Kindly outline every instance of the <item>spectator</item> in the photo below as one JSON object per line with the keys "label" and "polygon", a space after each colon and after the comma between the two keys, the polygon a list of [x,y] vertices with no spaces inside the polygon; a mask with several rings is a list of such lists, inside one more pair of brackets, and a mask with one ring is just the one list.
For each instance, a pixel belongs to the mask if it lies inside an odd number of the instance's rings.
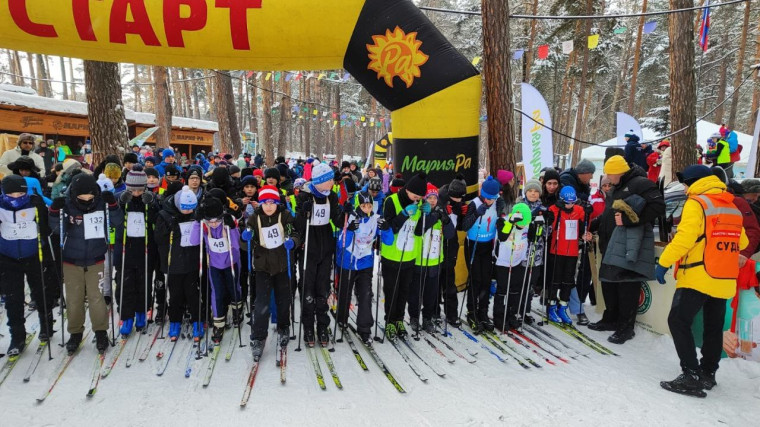
{"label": "spectator", "polygon": [[34,147],[34,135],[27,133],[23,133],[18,137],[17,146],[16,148],[5,151],[0,158],[0,174],[7,177],[13,173],[7,166],[22,156],[27,156],[33,160],[36,166],[40,171],[41,176],[44,177],[49,170],[45,168],[45,164],[43,158],[38,154],[33,151]]}
{"label": "spectator", "polygon": [[627,143],[625,147],[625,160],[630,164],[635,164],[642,168],[646,172],[648,168],[646,159],[653,151],[650,144],[640,142],[640,138],[631,130],[625,134],[625,139]]}

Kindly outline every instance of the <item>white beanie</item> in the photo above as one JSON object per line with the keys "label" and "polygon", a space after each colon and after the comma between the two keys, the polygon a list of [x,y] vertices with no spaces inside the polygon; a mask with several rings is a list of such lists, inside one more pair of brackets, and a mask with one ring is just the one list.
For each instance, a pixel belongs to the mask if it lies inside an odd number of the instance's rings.
{"label": "white beanie", "polygon": [[197,206],[197,198],[194,192],[190,190],[189,186],[185,185],[180,192],[176,194],[174,199],[176,207],[180,210],[194,210]]}
{"label": "white beanie", "polygon": [[312,184],[317,185],[333,180],[335,175],[333,171],[329,166],[324,163],[320,163],[312,169]]}
{"label": "white beanie", "polygon": [[114,186],[112,182],[109,178],[107,178],[105,174],[101,173],[98,178],[97,183],[100,188],[101,191],[108,191],[113,192],[114,190]]}

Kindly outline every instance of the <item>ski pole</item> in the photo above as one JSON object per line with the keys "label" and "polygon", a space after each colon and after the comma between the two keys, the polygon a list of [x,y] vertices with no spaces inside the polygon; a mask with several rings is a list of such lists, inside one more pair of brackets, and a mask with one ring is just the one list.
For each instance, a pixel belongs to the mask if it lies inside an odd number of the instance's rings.
{"label": "ski pole", "polygon": [[[442,236],[442,242],[443,264],[443,268],[445,268],[447,277],[444,283],[443,299],[444,301],[444,310],[440,310],[440,299],[438,299],[439,316],[444,326],[443,330],[443,334],[445,337],[448,333],[448,322],[446,318],[445,312],[448,308],[448,278],[449,274],[448,269],[448,258],[446,257],[447,245]],[[441,292],[440,283],[440,277],[443,270],[439,270],[438,285],[439,283],[439,293]],[[456,227],[454,232],[456,233]]]}
{"label": "ski pole", "polygon": [[[144,306],[146,317],[148,312],[148,284],[149,280],[148,275],[148,249],[149,245],[148,238],[148,204],[145,204],[144,223],[144,270]],[[147,319],[149,323],[152,322],[153,314],[151,306],[151,315],[149,319]]]}
{"label": "ski pole", "polygon": [[[532,282],[532,276],[535,262],[536,246],[539,239],[543,234],[543,224],[536,221],[536,229],[534,239],[531,248],[531,252],[527,277],[524,281],[521,291],[520,302],[518,306],[518,310],[521,315],[520,319],[521,319],[519,331],[522,331],[522,326],[527,313],[529,293],[526,292],[526,283],[529,288]],[[523,299],[523,293],[526,293],[527,298]],[[544,257],[544,263],[547,261]]]}
{"label": "ski pole", "polygon": [[[420,312],[423,304],[422,299],[425,281],[427,263],[421,260],[420,267],[420,276],[418,298],[418,312],[416,317],[417,323],[417,329],[413,338],[416,340],[420,340],[420,326],[419,322]],[[426,261],[429,254],[426,254],[425,249],[426,246],[425,229],[426,216],[423,212],[422,217],[422,229],[421,231],[422,235],[420,253],[422,258]],[[432,234],[432,228],[431,230],[431,236]]]}
{"label": "ski pole", "polygon": [[[411,233],[407,233],[402,247],[402,251],[400,259],[398,263],[399,264],[391,300],[390,308],[389,312],[386,312],[386,325],[390,323],[390,318],[392,310],[393,311],[396,299],[399,283],[401,271],[401,265],[403,261],[409,239],[409,237],[413,234],[416,227],[417,220],[415,220],[410,228]],[[385,333],[379,342],[384,343],[385,337]],[[411,221],[410,217],[407,221]],[[378,321],[376,318],[376,322]]]}
{"label": "ski pole", "polygon": [[380,341],[377,334],[378,328],[378,324],[377,320],[379,317],[379,302],[382,283],[382,242],[380,236],[378,236],[376,246],[377,244],[377,255],[379,255],[378,270],[378,276],[375,299],[376,300],[375,317],[373,320],[375,324],[375,333],[373,339],[376,341]]}
{"label": "ski pole", "polygon": [[553,261],[552,282],[550,288],[552,295],[552,299],[550,300],[546,294],[544,294],[545,317],[544,322],[548,322],[549,307],[550,301],[554,300],[556,299],[556,295],[557,291],[555,288],[553,279],[556,275],[556,266],[558,258],[561,222],[562,210],[558,207],[557,211],[557,215],[554,229],[552,229],[552,233],[556,233],[555,246],[555,252]]}
{"label": "ski pole", "polygon": [[125,204],[124,212],[125,212],[123,224],[122,243],[122,249],[121,266],[119,288],[120,293],[119,302],[119,310],[120,324],[124,320],[122,315],[123,305],[124,277],[126,245],[126,240],[128,223],[127,223],[129,203]]}
{"label": "ski pole", "polygon": [[[468,280],[467,285],[465,289],[465,295],[460,306],[458,317],[461,318],[465,303],[468,296],[472,299],[473,317],[476,322],[478,321],[477,316],[477,308],[475,305],[475,298],[474,294],[471,290],[472,284],[472,273],[475,254],[477,247],[478,242],[479,241],[475,240],[472,251],[470,255],[468,276]],[[478,230],[482,222],[482,216],[480,216],[478,220]],[[469,237],[467,240],[469,241]]]}
{"label": "ski pole", "polygon": [[[40,220],[39,208],[35,209],[37,233],[38,255],[40,266],[40,274],[43,306],[46,332],[48,341],[51,340],[49,315],[47,303],[46,289],[43,266],[43,259],[42,244]],[[52,360],[52,351],[49,344],[47,345],[49,360]]]}
{"label": "ski pole", "polygon": [[[112,291],[112,251],[110,227],[110,212],[107,205],[104,210],[106,219],[107,239],[106,245],[107,247],[107,253],[104,271],[104,288],[106,282]],[[115,321],[113,305],[113,299],[110,310],[111,314],[112,346],[115,346]]]}
{"label": "ski pole", "polygon": [[[165,288],[164,307],[164,311],[168,307],[169,281],[169,275],[171,263],[171,256],[173,248],[173,241],[174,229],[170,230],[169,241],[169,249],[167,259],[167,267],[166,272],[164,276],[165,279],[164,284]],[[163,323],[165,320],[165,313],[162,313],[162,321],[161,328],[159,334],[159,339],[164,339],[164,330]]]}
{"label": "ski pole", "polygon": [[[508,308],[509,296],[511,290],[512,266],[513,261],[514,249],[514,240],[513,242],[510,254],[508,276],[507,287],[507,291],[503,298],[504,310],[502,326],[501,330],[503,331],[505,328]],[[506,238],[509,239],[509,236]],[[510,233],[514,227],[510,231]]]}
{"label": "ski pole", "polygon": [[[198,310],[196,314],[197,321],[199,325],[199,329],[201,329],[205,337],[208,335],[208,331],[204,330],[206,326],[205,321],[201,322],[202,303],[203,299],[202,285],[203,265],[204,243],[204,224],[202,220],[199,225],[200,226],[199,253],[199,264],[198,289]],[[199,336],[198,349],[198,356],[200,356],[200,338]],[[206,337],[203,338],[206,339],[206,345],[209,345]],[[193,329],[193,336],[195,331]]]}
{"label": "ski pole", "polygon": [[[303,326],[303,313],[305,288],[306,286],[305,281],[304,281],[300,297],[301,301],[300,306],[300,314],[301,318],[299,324],[298,341],[298,345],[295,351],[300,352],[301,350],[301,337]],[[306,227],[304,249],[304,273],[307,268],[309,236],[310,226],[310,220],[311,212],[306,212]]]}
{"label": "ski pole", "polygon": [[[340,259],[339,264],[339,273],[337,281],[338,294],[336,300],[336,312],[339,312],[340,308],[341,287],[343,267],[343,260],[346,240],[347,230],[348,223],[350,214],[344,212],[344,226],[342,232],[342,239]],[[335,323],[332,340],[333,346],[334,346],[337,334],[337,326],[340,321],[336,321]],[[333,286],[333,291],[335,290]],[[355,238],[355,232],[354,235]]]}
{"label": "ski pole", "polygon": [[65,347],[65,319],[63,311],[65,304],[65,299],[64,295],[65,291],[63,268],[63,251],[65,243],[65,231],[64,222],[65,212],[63,208],[59,212],[59,243],[60,249],[59,266],[61,285],[59,307],[59,313],[62,321],[61,330],[61,342],[60,347]]}
{"label": "ski pole", "polygon": [[[207,272],[206,301],[206,316],[207,328],[205,329],[210,329],[211,322],[209,321],[211,306],[209,303],[210,299],[210,295],[212,291],[211,267],[210,260],[210,246],[211,245],[207,244],[205,253],[206,257]],[[206,349],[203,357],[208,356],[208,352],[209,346],[208,347],[209,334],[205,333]],[[204,226],[207,231],[207,236],[210,240],[211,234],[210,227],[204,222]],[[200,346],[199,344],[198,353],[198,358],[200,358]]]}
{"label": "ski pole", "polygon": [[[343,291],[347,289],[348,303],[345,308],[346,314],[348,314],[349,304],[350,306],[351,274],[353,270],[349,268],[348,273],[348,278],[347,283],[343,284],[343,279],[342,275],[343,267],[343,252],[345,249],[345,242],[346,238],[344,234],[343,243],[343,247],[341,250],[341,274],[339,278],[338,287],[337,312],[340,312],[341,309],[346,302],[344,298],[342,301]],[[338,322],[336,322],[333,335],[333,347],[335,343],[337,335],[337,326]],[[356,232],[354,231],[351,244],[352,249],[354,248],[356,239]],[[356,260],[355,259],[353,253],[350,253],[349,264],[354,264]],[[336,341],[338,342],[342,342],[344,333],[345,325],[341,329],[341,338]]]}
{"label": "ski pole", "polygon": [[[230,269],[232,274],[234,295],[236,302],[238,305],[238,315],[243,317],[242,308],[242,304],[240,301],[240,292],[243,291],[238,289],[238,284],[236,280],[235,269],[231,243],[231,238],[230,227],[225,225],[223,230],[226,235],[228,250],[230,261]],[[234,319],[233,315],[233,319],[237,324],[238,333],[239,339],[239,348],[245,347],[242,343],[242,337],[241,326],[238,320],[242,323],[242,319]],[[234,306],[233,311],[234,313]]]}

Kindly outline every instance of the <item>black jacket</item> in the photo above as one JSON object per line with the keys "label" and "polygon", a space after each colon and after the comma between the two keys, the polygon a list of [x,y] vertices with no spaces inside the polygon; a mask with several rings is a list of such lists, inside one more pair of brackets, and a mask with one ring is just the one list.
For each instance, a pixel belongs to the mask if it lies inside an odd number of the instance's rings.
{"label": "black jacket", "polygon": [[[258,272],[265,272],[271,275],[278,274],[287,271],[288,263],[288,254],[284,245],[274,249],[267,249],[261,246],[261,236],[259,236],[259,221],[260,219],[262,228],[269,227],[281,222],[285,236],[282,240],[293,239],[296,247],[302,243],[300,235],[294,227],[294,220],[291,214],[283,205],[279,205],[275,214],[271,216],[267,216],[263,211],[261,206],[253,211],[255,212],[247,219],[246,226],[252,230],[253,236],[251,243],[254,270]],[[295,261],[292,251],[289,255],[291,266]]]}
{"label": "black jacket", "polygon": [[588,202],[590,196],[591,190],[590,186],[581,182],[575,170],[573,169],[567,169],[560,174],[560,182],[562,187],[569,186],[574,187],[578,199],[584,202]]}
{"label": "black jacket", "polygon": [[[200,245],[185,247],[181,247],[181,234],[180,223],[194,221],[195,213],[184,215],[176,208],[174,201],[174,194],[165,199],[161,209],[156,218],[154,236],[160,259],[161,272],[165,274],[187,274],[199,269],[200,261]],[[168,258],[170,246],[171,248],[171,261],[170,266]]]}
{"label": "black jacket", "polygon": [[[342,208],[339,204],[337,195],[332,191],[327,197],[319,198],[315,196],[311,193],[309,187],[300,191],[296,199],[296,212],[295,225],[298,233],[306,238],[306,227],[307,217],[310,218],[313,210],[313,206],[330,203],[329,213],[330,219],[336,228],[342,229],[344,224],[343,221],[344,217]],[[308,248],[308,259],[319,260],[334,253],[336,245],[334,232],[331,225],[329,223],[319,226],[311,225],[308,233],[309,241],[304,243]],[[313,205],[312,210],[307,212],[305,208],[307,201],[311,201]]]}
{"label": "black jacket", "polygon": [[137,213],[143,216],[143,220],[147,228],[148,246],[148,252],[147,256],[151,258],[156,256],[156,247],[154,239],[154,227],[158,213],[158,205],[157,198],[154,197],[153,203],[148,204],[147,209],[141,198],[130,197],[127,203],[118,202],[123,213],[123,220],[117,223],[112,223],[112,226],[115,230],[114,249],[113,256],[115,266],[120,268],[121,264],[122,250],[122,242],[126,238],[126,248],[125,265],[143,267],[145,262],[145,236],[135,237],[125,236],[125,222],[129,217],[129,213]]}
{"label": "black jacket", "polygon": [[103,224],[103,238],[85,240],[85,232],[84,215],[99,211],[104,212],[107,208],[109,217],[103,221],[109,220],[111,226],[123,221],[123,213],[117,203],[107,206],[101,197],[97,196],[92,208],[87,212],[80,210],[68,197],[64,208],[63,231],[60,227],[61,212],[51,208],[49,212],[49,223],[54,234],[62,235],[64,243],[62,251],[62,258],[63,262],[82,267],[94,265],[104,261],[107,248],[107,237],[106,224]]}

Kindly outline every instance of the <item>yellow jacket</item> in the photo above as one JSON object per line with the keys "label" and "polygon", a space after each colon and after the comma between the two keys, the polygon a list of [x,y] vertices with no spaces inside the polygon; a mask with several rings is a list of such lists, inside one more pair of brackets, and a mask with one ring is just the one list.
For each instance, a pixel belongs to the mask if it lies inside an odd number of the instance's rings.
{"label": "yellow jacket", "polygon": [[[705,231],[703,208],[697,201],[688,199],[684,205],[678,230],[673,239],[664,250],[659,259],[659,264],[664,267],[670,267],[680,259],[684,263],[691,264],[702,261],[704,252],[706,239],[697,240]],[[677,288],[690,288],[715,298],[730,299],[736,294],[736,280],[728,279],[715,279],[708,275],[703,266],[695,266],[687,270],[679,269],[677,273]],[[693,196],[703,194],[717,194],[726,191],[726,185],[713,175],[699,180],[689,187],[686,195]],[[749,242],[743,227],[740,239],[740,248],[744,249]]]}
{"label": "yellow jacket", "polygon": [[[705,239],[697,240],[705,231],[705,219],[701,205],[697,201],[689,199],[684,205],[680,223],[675,236],[662,253],[659,262],[662,267],[669,267],[680,259],[685,263],[693,264],[701,261],[705,250]],[[676,288],[690,288],[716,298],[730,299],[736,294],[736,280],[728,279],[715,279],[709,276],[703,266],[695,266],[687,270],[679,269],[676,278]],[[726,186],[721,180],[714,176],[709,176],[694,183],[686,193],[690,196],[695,196],[701,194],[718,194],[726,191]],[[742,234],[738,244],[741,249],[746,248],[749,243],[747,236],[742,227]]]}

